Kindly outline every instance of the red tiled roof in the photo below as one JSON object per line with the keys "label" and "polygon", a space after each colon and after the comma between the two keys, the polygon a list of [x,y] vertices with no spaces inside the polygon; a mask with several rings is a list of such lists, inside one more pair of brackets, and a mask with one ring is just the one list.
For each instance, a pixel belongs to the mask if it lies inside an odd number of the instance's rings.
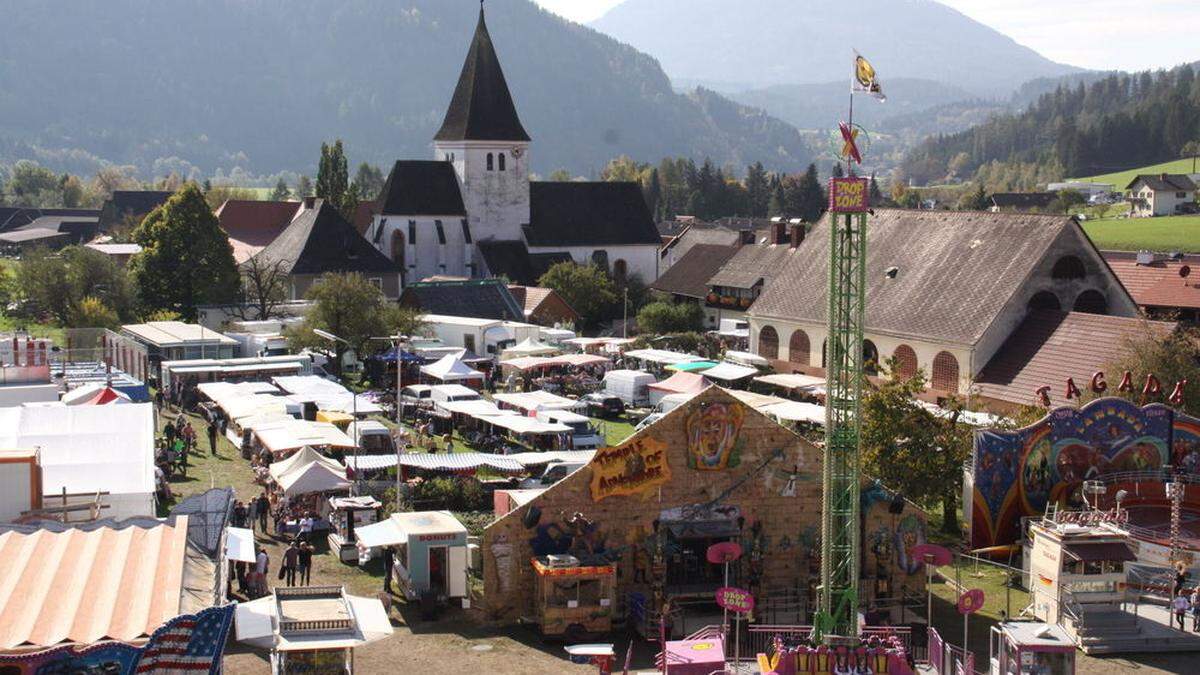
{"label": "red tiled roof", "polygon": [[[1176,259],[1159,259],[1149,264],[1137,265],[1137,252],[1103,251],[1103,257],[1140,306],[1200,309],[1200,255],[1184,255]],[[1179,276],[1180,268],[1185,264],[1191,267],[1193,274],[1185,280]]]}
{"label": "red tiled roof", "polygon": [[299,202],[276,201],[228,200],[214,212],[221,227],[229,237],[233,247],[235,260],[240,263],[252,257],[275,239],[289,224],[301,205]]}
{"label": "red tiled roof", "polygon": [[[1175,329],[1176,323],[1072,312],[1068,313],[1044,310],[1030,312],[982,370],[976,382],[979,394],[985,397],[1016,404],[1036,404],[1036,390],[1043,386],[1051,386],[1050,394],[1053,405],[1066,405],[1065,390],[1067,377],[1073,378],[1080,390],[1085,389],[1094,372],[1102,370],[1122,348],[1127,340],[1151,333],[1166,335]],[[1109,373],[1110,386],[1116,386],[1115,378]]]}
{"label": "red tiled roof", "polygon": [[[530,316],[540,308],[542,304],[553,296],[557,295],[556,291],[550,288],[531,286],[509,285],[508,289],[518,303],[522,305],[526,316]],[[563,306],[572,313],[576,313],[562,299]]]}
{"label": "red tiled roof", "polygon": [[63,531],[40,529],[29,533],[13,530],[0,533],[0,649],[52,646],[64,642],[88,644],[105,639],[129,641],[144,637],[180,613],[187,535],[187,516],[179,516],[173,525],[158,522],[152,526],[131,524],[115,527],[110,524],[91,529],[74,528]]}

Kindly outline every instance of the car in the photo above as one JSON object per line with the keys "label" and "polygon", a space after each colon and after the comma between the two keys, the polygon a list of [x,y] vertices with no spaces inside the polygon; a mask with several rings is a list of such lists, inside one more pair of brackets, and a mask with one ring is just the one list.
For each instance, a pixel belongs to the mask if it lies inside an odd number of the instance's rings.
{"label": "car", "polygon": [[573,462],[553,461],[549,462],[540,476],[524,479],[519,484],[519,489],[537,489],[546,488],[562,480],[575,471],[585,466],[585,462]]}
{"label": "car", "polygon": [[637,424],[634,429],[635,432],[640,431],[654,423],[666,415],[666,413],[659,412],[655,412],[648,415],[640,421]]}
{"label": "car", "polygon": [[578,399],[585,404],[588,416],[604,418],[611,418],[618,417],[625,412],[625,404],[619,396],[601,393],[590,393]]}

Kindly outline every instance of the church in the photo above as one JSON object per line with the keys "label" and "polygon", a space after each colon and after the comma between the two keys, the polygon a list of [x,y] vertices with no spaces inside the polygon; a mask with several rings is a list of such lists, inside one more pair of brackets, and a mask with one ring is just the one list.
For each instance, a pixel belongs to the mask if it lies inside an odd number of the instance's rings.
{"label": "church", "polygon": [[434,137],[434,160],[400,160],[393,164],[364,236],[398,266],[404,284],[435,276],[455,276],[471,278],[505,277],[514,284],[533,284],[553,264],[566,260],[603,266],[619,284],[635,274],[648,284],[657,278],[660,237],[638,184],[630,182],[556,182],[530,181],[531,138],[521,123],[480,7],[478,25],[442,125]]}

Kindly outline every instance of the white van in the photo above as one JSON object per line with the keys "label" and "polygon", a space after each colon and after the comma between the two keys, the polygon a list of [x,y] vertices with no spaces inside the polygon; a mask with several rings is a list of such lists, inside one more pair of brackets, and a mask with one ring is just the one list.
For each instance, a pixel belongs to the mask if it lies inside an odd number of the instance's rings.
{"label": "white van", "polygon": [[383,424],[374,420],[360,420],[350,423],[347,432],[364,454],[395,454],[396,450],[390,430]]}
{"label": "white van", "polygon": [[605,393],[622,399],[626,405],[637,406],[646,404],[649,400],[649,394],[648,385],[656,382],[655,376],[647,372],[638,370],[611,370],[605,376],[603,382]]}
{"label": "white van", "polygon": [[570,411],[552,410],[545,410],[537,412],[536,419],[546,423],[553,423],[566,425],[572,429],[571,443],[574,450],[594,450],[603,447],[605,443],[603,436],[592,426],[590,418]]}
{"label": "white van", "polygon": [[434,404],[458,401],[463,401],[480,400],[481,396],[478,392],[462,385],[454,384],[448,384],[444,385],[435,385],[430,388],[430,398]]}

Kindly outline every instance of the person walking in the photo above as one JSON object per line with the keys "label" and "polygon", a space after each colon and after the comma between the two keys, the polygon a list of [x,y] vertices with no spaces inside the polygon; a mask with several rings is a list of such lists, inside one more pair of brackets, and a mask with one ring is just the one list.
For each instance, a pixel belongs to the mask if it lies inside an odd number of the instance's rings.
{"label": "person walking", "polygon": [[269,557],[264,548],[259,547],[254,570],[254,578],[251,585],[253,594],[257,597],[264,597],[267,593],[267,588],[266,575],[269,569]]}
{"label": "person walking", "polygon": [[299,584],[305,586],[309,585],[311,581],[311,576],[312,558],[314,550],[313,546],[307,543],[302,543],[299,548]]}
{"label": "person walking", "polygon": [[190,421],[185,421],[182,431],[182,435],[185,443],[186,452],[190,453],[196,446],[196,433]]}
{"label": "person walking", "polygon": [[388,546],[383,549],[382,555],[384,575],[384,594],[392,595],[391,584],[392,571],[394,560],[394,553],[392,547]]}
{"label": "person walking", "polygon": [[265,491],[257,498],[257,513],[259,528],[265,535],[267,532],[267,522],[270,509],[270,503]]}
{"label": "person walking", "polygon": [[1185,631],[1185,617],[1191,608],[1191,603],[1188,596],[1181,591],[1175,597],[1172,601],[1172,607],[1179,630]]}
{"label": "person walking", "polygon": [[305,543],[309,543],[315,523],[314,519],[310,513],[305,513],[298,523],[298,538]]}
{"label": "person walking", "polygon": [[283,558],[283,570],[287,587],[295,586],[296,578],[296,573],[299,561],[299,549],[297,544],[297,540],[293,539],[284,553]]}
{"label": "person walking", "polygon": [[1193,591],[1191,598],[1192,626],[1192,632],[1200,632],[1200,584]]}
{"label": "person walking", "polygon": [[217,442],[219,432],[218,429],[218,425],[216,421],[211,421],[207,428],[208,443],[209,441],[211,455],[215,456],[218,455]]}
{"label": "person walking", "polygon": [[169,418],[163,428],[163,434],[167,442],[168,448],[173,446],[177,431],[176,427],[172,420]]}
{"label": "person walking", "polygon": [[187,476],[187,470],[189,465],[188,460],[188,448],[185,439],[181,436],[177,435],[174,442],[175,455],[178,462],[181,474],[185,479]]}

